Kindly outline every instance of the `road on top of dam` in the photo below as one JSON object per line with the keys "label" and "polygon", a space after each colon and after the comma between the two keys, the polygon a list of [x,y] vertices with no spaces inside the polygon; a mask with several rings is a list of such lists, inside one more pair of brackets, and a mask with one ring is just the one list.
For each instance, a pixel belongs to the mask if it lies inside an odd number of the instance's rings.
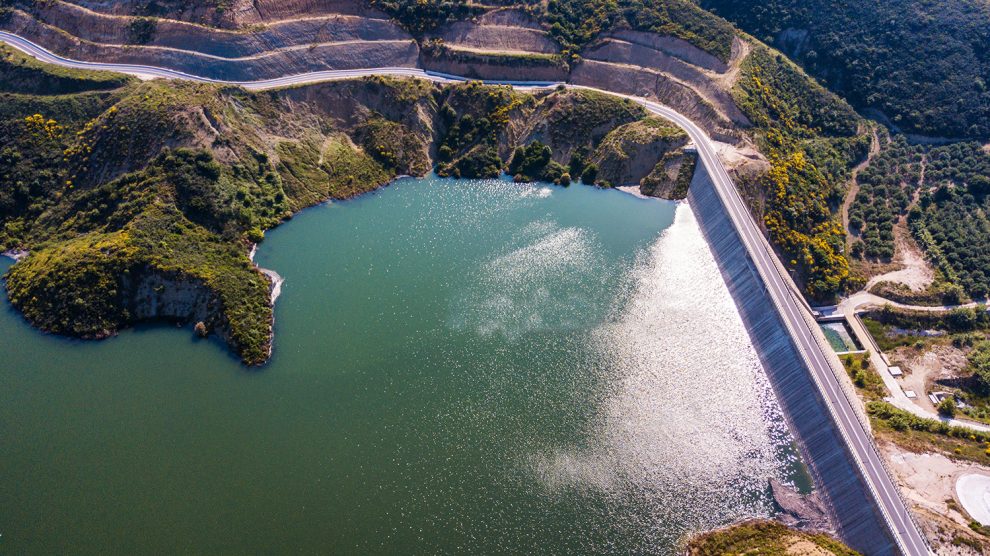
{"label": "road on top of dam", "polygon": [[[845,394],[822,346],[817,340],[805,307],[797,300],[792,287],[759,228],[747,209],[733,182],[718,156],[713,142],[703,130],[690,119],[669,107],[643,98],[594,88],[562,83],[513,81],[485,81],[490,84],[508,85],[521,89],[544,89],[562,85],[569,88],[593,90],[632,100],[651,112],[670,120],[688,133],[727,211],[788,331],[805,361],[852,456],[866,481],[898,547],[905,555],[918,556],[931,553],[928,546],[886,469],[866,427],[859,419],[852,402]],[[328,70],[249,82],[223,81],[153,66],[89,62],[67,59],[15,34],[0,31],[1,41],[41,61],[70,68],[111,71],[145,77],[176,79],[241,86],[250,90],[263,90],[312,83],[378,75],[414,77],[442,83],[469,80],[462,77],[406,67],[373,68],[349,70]]]}

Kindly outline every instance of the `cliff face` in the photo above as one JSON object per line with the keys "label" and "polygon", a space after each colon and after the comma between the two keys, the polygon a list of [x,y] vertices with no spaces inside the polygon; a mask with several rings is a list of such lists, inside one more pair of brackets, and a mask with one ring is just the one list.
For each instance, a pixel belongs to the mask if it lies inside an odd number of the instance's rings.
{"label": "cliff face", "polygon": [[502,81],[527,81],[562,82],[568,79],[569,67],[559,56],[540,53],[499,53],[447,47],[423,48],[419,61],[420,66],[428,70],[476,79]]}
{"label": "cliff face", "polygon": [[598,165],[600,180],[616,186],[639,185],[643,179],[652,174],[657,165],[662,162],[668,153],[685,145],[688,139],[684,132],[663,120],[649,118],[620,126],[608,133],[591,157],[592,161]]}
{"label": "cliff face", "polygon": [[[201,280],[178,273],[162,271],[146,267],[121,281],[122,298],[121,303],[130,320],[120,323],[120,328],[144,321],[171,321],[190,326],[202,322],[207,332],[216,334],[238,351],[247,347],[240,345],[232,330],[221,300],[217,293]],[[269,314],[269,337],[259,348],[265,361],[269,358],[272,350],[271,331],[273,320],[271,316],[272,301],[268,304]],[[270,293],[277,285],[269,276],[265,274]]]}
{"label": "cliff face", "polygon": [[200,281],[184,276],[157,272],[145,267],[136,278],[129,277],[121,282],[125,293],[122,300],[125,309],[133,321],[157,319],[216,324],[219,319],[219,298]]}
{"label": "cliff face", "polygon": [[640,190],[642,194],[649,196],[672,200],[681,200],[686,198],[697,163],[697,154],[692,152],[687,152],[683,149],[679,148],[665,153],[661,160],[646,177],[640,181]]}

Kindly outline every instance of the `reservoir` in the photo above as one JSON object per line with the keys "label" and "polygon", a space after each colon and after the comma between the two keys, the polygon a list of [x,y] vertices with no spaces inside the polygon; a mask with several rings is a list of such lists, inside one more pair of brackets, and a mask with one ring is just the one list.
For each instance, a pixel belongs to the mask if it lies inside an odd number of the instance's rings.
{"label": "reservoir", "polygon": [[504,180],[458,180],[404,179],[372,195],[309,209],[267,234],[255,261],[286,278],[276,309],[274,357],[263,369],[246,369],[216,340],[195,340],[191,329],[149,324],[102,342],[72,341],[35,332],[5,301],[0,311],[0,554],[176,553],[509,554],[641,553],[674,554],[684,534],[772,513],[768,479],[804,482],[786,427],[754,349],[689,206],[583,186],[518,185]]}

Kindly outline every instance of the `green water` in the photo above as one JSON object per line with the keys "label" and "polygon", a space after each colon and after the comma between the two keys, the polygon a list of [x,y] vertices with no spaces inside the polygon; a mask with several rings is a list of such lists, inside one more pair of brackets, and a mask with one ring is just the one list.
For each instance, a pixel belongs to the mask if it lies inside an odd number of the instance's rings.
{"label": "green water", "polygon": [[842,353],[859,350],[859,349],[843,322],[834,322],[832,323],[820,323],[819,325],[828,342],[836,353]]}
{"label": "green water", "polygon": [[688,207],[585,187],[555,188],[507,183],[409,179],[354,201],[309,209],[267,236],[255,260],[286,278],[276,309],[275,355],[261,370],[245,369],[216,341],[196,341],[190,329],[148,325],[103,342],[71,341],[34,332],[7,304],[0,310],[0,550],[6,554],[266,553],[424,554],[445,553],[671,553],[683,533],[770,511],[766,479],[789,476],[794,462],[778,410],[732,303]]}

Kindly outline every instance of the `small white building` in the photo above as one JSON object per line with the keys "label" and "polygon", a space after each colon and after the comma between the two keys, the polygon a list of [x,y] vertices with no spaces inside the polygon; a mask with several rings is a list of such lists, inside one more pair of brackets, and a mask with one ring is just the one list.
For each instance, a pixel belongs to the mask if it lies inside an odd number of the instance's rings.
{"label": "small white building", "polygon": [[888,369],[890,374],[895,377],[901,377],[903,374],[902,370],[897,366],[890,366]]}

